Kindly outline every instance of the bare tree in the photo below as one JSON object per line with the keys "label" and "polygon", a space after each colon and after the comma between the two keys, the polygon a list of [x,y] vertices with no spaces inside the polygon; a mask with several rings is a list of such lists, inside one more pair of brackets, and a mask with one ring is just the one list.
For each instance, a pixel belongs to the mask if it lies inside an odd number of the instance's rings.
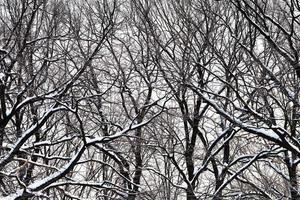
{"label": "bare tree", "polygon": [[73,1],[63,0],[1,0],[0,5],[0,164],[0,196],[4,199],[164,199],[299,199],[299,186],[298,171],[300,146],[299,139],[299,25],[300,7],[298,1],[290,0],[258,1],[254,0],[194,1],[95,0]]}

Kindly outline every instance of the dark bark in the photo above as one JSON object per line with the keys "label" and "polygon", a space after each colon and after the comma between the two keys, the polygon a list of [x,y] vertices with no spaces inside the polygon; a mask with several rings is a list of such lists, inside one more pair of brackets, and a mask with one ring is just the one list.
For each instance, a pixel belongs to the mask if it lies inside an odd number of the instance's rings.
{"label": "dark bark", "polygon": [[188,187],[186,191],[187,196],[187,200],[197,200],[197,198],[194,193],[194,188],[189,186]]}

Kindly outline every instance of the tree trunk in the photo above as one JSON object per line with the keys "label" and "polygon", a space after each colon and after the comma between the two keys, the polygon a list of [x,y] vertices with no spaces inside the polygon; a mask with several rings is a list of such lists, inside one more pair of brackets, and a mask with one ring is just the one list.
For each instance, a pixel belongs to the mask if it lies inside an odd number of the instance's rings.
{"label": "tree trunk", "polygon": [[291,200],[299,200],[300,198],[299,191],[298,193],[298,188],[297,171],[297,165],[293,163],[290,163],[290,160],[287,164],[288,168],[288,171],[290,179],[290,183],[289,187]]}
{"label": "tree trunk", "polygon": [[186,191],[187,195],[187,200],[197,200],[197,199],[194,193],[194,188],[193,188],[190,186],[189,186]]}

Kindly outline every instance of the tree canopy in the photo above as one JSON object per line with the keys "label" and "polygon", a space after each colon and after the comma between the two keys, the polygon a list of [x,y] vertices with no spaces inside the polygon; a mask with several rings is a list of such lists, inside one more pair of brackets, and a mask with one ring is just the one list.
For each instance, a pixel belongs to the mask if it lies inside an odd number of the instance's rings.
{"label": "tree canopy", "polygon": [[298,166],[300,162],[300,134],[299,130],[300,110],[299,94],[300,90],[300,2],[296,0],[130,0],[0,0],[0,199],[104,199],[148,200],[249,199],[300,199]]}

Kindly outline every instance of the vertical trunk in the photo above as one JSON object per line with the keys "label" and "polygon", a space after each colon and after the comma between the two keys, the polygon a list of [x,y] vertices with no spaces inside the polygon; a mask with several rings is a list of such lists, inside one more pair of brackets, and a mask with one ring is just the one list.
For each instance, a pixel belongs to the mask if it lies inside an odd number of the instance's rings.
{"label": "vertical trunk", "polygon": [[197,200],[197,199],[194,193],[194,188],[190,186],[189,186],[186,191],[187,195],[187,200]]}
{"label": "vertical trunk", "polygon": [[[223,168],[220,173],[217,166],[218,165],[213,158],[213,163],[214,167],[216,183],[215,187],[215,191],[219,191],[215,194],[215,195],[213,199],[216,200],[221,200],[222,198],[223,192],[222,190],[218,190],[223,183],[226,176],[227,170],[226,168]],[[233,131],[232,127],[226,131],[226,133],[224,137],[224,141],[225,141],[223,149],[223,161],[222,161],[225,167],[229,162],[230,154],[230,142],[231,141],[226,141],[230,136]],[[227,83],[231,82],[232,76],[229,72],[232,71],[231,66],[224,64],[227,69],[225,73]],[[226,130],[228,127],[227,123],[225,118],[221,116],[221,119],[220,117],[222,131]],[[229,100],[232,92],[230,87],[226,87],[226,96]],[[224,110],[227,111],[230,104],[230,103],[227,99],[224,105]]]}
{"label": "vertical trunk", "polygon": [[185,157],[187,168],[188,176],[189,180],[192,180],[194,175],[194,164],[193,159],[194,149],[191,145],[190,143],[188,147],[187,147],[188,149],[186,150]]}
{"label": "vertical trunk", "polygon": [[5,131],[5,125],[6,123],[4,122],[5,118],[4,120],[6,110],[5,99],[5,87],[4,83],[1,83],[0,81],[0,157],[3,153],[3,146]]}
{"label": "vertical trunk", "polygon": [[185,158],[187,167],[188,177],[189,180],[191,184],[190,187],[189,185],[186,191],[187,195],[187,200],[195,200],[197,199],[194,193],[195,186],[195,182],[191,182],[194,177],[194,150],[196,139],[196,132],[197,131],[193,130],[191,142],[188,142],[187,145],[187,149],[185,153]]}
{"label": "vertical trunk", "polygon": [[[286,163],[287,165],[290,182],[290,194],[291,200],[296,200],[300,199],[300,195],[298,191],[297,169],[297,164],[296,164],[293,162],[297,159],[297,155],[296,154],[291,152],[291,154],[286,153]],[[292,137],[296,137],[297,132],[296,129],[297,129],[298,117],[299,107],[298,109],[297,103],[294,103],[292,110],[292,116],[290,124],[290,129],[291,135]],[[298,100],[297,98],[295,101]]]}
{"label": "vertical trunk", "polygon": [[[30,46],[27,53],[28,69],[27,74],[29,78],[29,80],[33,80],[35,75],[34,74],[33,55],[34,54],[32,46],[31,48]],[[33,123],[38,123],[38,111],[36,105],[35,106],[32,102],[30,105],[31,118]],[[25,184],[29,184],[32,179],[34,168],[34,164],[29,164],[27,171],[27,174],[25,180],[24,179]],[[30,97],[34,96],[35,91],[34,84],[32,84],[28,91],[28,96]],[[40,131],[36,131],[35,136],[35,142],[39,142],[40,140],[40,135],[41,135]],[[38,160],[37,156],[33,155],[31,158],[32,161],[35,162]],[[39,153],[39,149],[35,147],[34,152],[35,154]]]}
{"label": "vertical trunk", "polygon": [[[220,173],[219,172],[217,165],[219,165],[214,161],[216,160],[212,159],[212,163],[214,167],[216,183],[215,187],[215,191],[217,191],[219,188],[224,182],[225,176],[226,178],[227,169],[225,168],[224,167]],[[224,165],[228,164],[229,163],[230,151],[230,141],[226,141],[224,144],[223,155],[223,161]],[[219,189],[218,193],[215,194],[214,200],[221,200],[222,198],[223,191]],[[226,140],[231,134],[233,130],[234,129],[229,129],[224,137],[224,140]],[[224,130],[225,128],[225,126],[221,128]]]}
{"label": "vertical trunk", "polygon": [[[141,141],[142,143],[141,137],[142,129],[140,128],[139,127],[136,131],[136,135],[135,133],[136,138],[133,149],[134,147],[135,163],[135,169],[134,173],[133,182],[135,185],[133,185],[133,192],[129,194],[128,199],[129,200],[134,200],[136,199],[139,192],[140,179],[141,179],[142,171],[142,165],[141,146]],[[138,123],[142,123],[142,119],[140,119],[139,118]]]}
{"label": "vertical trunk", "polygon": [[[185,156],[185,158],[187,169],[189,182],[190,181],[194,178],[194,163],[193,159],[194,151],[194,146],[188,142],[186,149]],[[195,195],[194,194],[194,190],[195,188],[194,183],[191,183],[190,187],[189,185],[186,191],[187,196],[187,200],[192,200],[196,199]]]}
{"label": "vertical trunk", "polygon": [[290,179],[290,190],[291,200],[299,200],[300,198],[299,191],[298,193],[298,188],[297,171],[297,165],[296,165],[292,163],[288,166],[288,171]]}
{"label": "vertical trunk", "polygon": [[[5,133],[5,130],[1,123],[1,120],[0,122],[0,155],[1,157],[4,153],[3,145],[3,141]],[[2,194],[8,193],[8,188],[7,190],[4,180],[3,182],[3,177],[4,176],[0,175],[0,193],[4,193]]]}
{"label": "vertical trunk", "polygon": [[[164,158],[164,173],[168,179],[162,178],[163,184],[164,182],[164,187],[163,189],[164,193],[164,197],[162,197],[166,200],[171,200],[171,196],[174,195],[174,197],[176,196],[171,190],[171,184],[169,180],[172,180],[171,163],[170,159],[168,159],[165,155]],[[169,150],[174,151],[174,146],[172,140],[172,136],[170,135],[168,135],[167,148],[167,149],[171,149]]]}
{"label": "vertical trunk", "polygon": [[[27,172],[26,176],[24,180],[24,183],[28,185],[32,179],[34,170],[34,164],[30,163],[28,166]],[[32,116],[33,123],[37,123],[38,122],[37,115],[37,110],[34,105],[30,105],[31,107],[31,113],[33,117]],[[40,136],[41,134],[39,130],[35,132],[35,142],[39,142],[41,140]],[[36,155],[32,155],[31,160],[31,161],[36,162],[37,162],[38,158]],[[39,153],[39,149],[38,147],[34,149],[34,153],[37,154]]]}
{"label": "vertical trunk", "polygon": [[[0,154],[1,157],[4,153],[3,145],[5,132],[5,129],[2,125],[2,124],[0,124]],[[0,120],[0,123],[2,122]]]}
{"label": "vertical trunk", "polygon": [[[123,184],[124,188],[129,189],[127,190],[132,190],[132,185],[130,181],[129,166],[129,165],[126,159],[117,151],[115,153],[117,156],[121,161],[122,162],[118,163],[120,170],[120,174],[126,178],[125,180],[124,178]],[[101,119],[101,129],[103,133],[104,136],[109,136],[109,132],[108,121],[105,116],[103,112],[103,107],[102,98],[101,96],[97,96],[95,103],[97,110],[98,113]],[[101,94],[102,93],[97,80],[97,76],[92,66],[90,66],[91,78],[91,84],[93,88],[97,94]],[[104,164],[103,165],[102,179],[104,180],[108,180],[108,167]],[[110,198],[108,193],[109,189],[104,189],[104,199],[107,200]],[[104,152],[103,154],[103,160],[105,164],[108,159],[108,157]],[[113,145],[107,144],[108,145],[110,149],[114,149]]]}
{"label": "vertical trunk", "polygon": [[[171,186],[168,180],[164,179],[163,178],[164,186],[164,190],[165,194],[164,197],[166,200],[171,200]],[[170,163],[169,159],[165,158],[164,159],[164,164],[165,164],[164,168],[166,177],[169,178],[171,177],[170,167]]]}
{"label": "vertical trunk", "polygon": [[[104,163],[102,166],[103,173],[102,171],[102,179],[104,180],[108,180],[107,170],[108,172],[108,170],[106,165]],[[104,189],[103,194],[104,192],[104,200],[109,200],[108,191],[108,189]],[[106,163],[107,161],[107,155],[105,154],[103,154],[103,162]]]}
{"label": "vertical trunk", "polygon": [[[21,152],[17,155],[18,157],[19,158],[24,160],[19,161],[19,165],[20,171],[19,169],[18,175],[19,179],[25,183],[26,178],[27,174],[27,170],[28,164],[25,160],[27,159],[27,157],[26,153],[22,152]],[[21,112],[17,112],[15,115],[15,119],[16,133],[16,138],[21,138],[22,136],[22,114]],[[28,198],[24,196],[23,200],[27,200]]]}

